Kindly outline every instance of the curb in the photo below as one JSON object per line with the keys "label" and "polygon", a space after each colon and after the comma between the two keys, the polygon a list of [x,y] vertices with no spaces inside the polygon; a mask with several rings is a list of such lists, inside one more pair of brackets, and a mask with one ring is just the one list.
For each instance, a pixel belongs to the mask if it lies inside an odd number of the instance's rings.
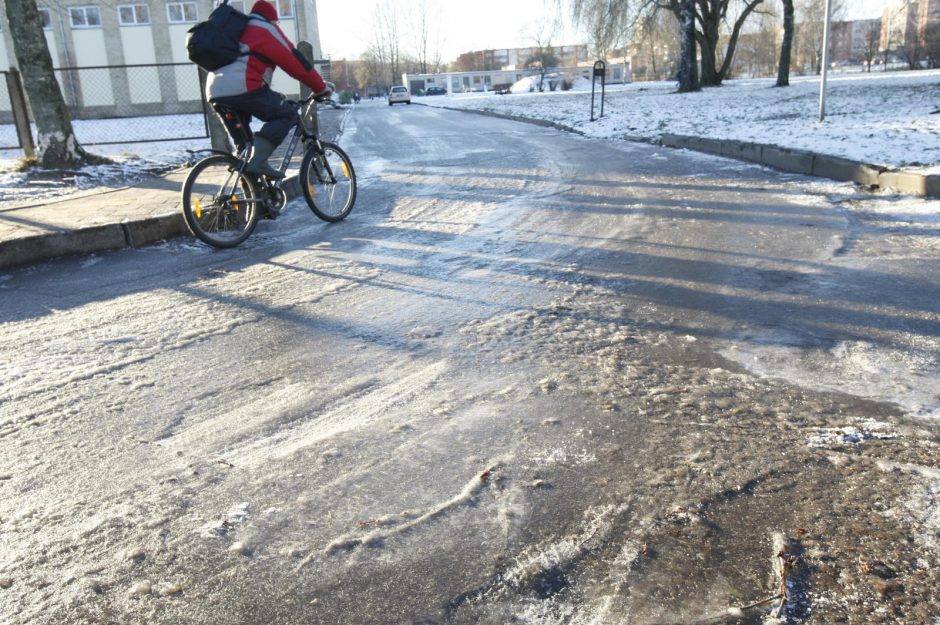
{"label": "curb", "polygon": [[[6,241],[0,241],[0,269],[10,269],[49,260],[60,257],[141,247],[172,238],[190,234],[180,210],[162,215],[124,221],[120,223],[43,233]],[[282,185],[289,201],[300,196],[301,190],[297,175],[285,179]]]}
{"label": "curb", "polygon": [[867,187],[871,190],[879,189],[892,190],[904,194],[925,197],[940,197],[940,175],[931,175],[890,169],[880,166],[812,152],[733,140],[723,140],[679,135],[663,134],[658,142],[665,147],[688,149],[717,155],[762,165],[787,172],[854,183]]}
{"label": "curb", "polygon": [[[940,197],[940,175],[915,173],[802,150],[783,148],[773,145],[681,135],[665,134],[658,139],[624,136],[624,140],[690,150],[758,164],[786,172],[831,179],[844,182],[853,182],[866,187],[870,190],[892,190],[898,193],[922,197]],[[484,110],[465,109],[450,107],[435,107],[444,109],[522,122],[569,132],[583,136],[588,136],[582,131],[559,123]]]}
{"label": "curb", "polygon": [[[0,270],[20,267],[61,257],[141,247],[172,238],[191,235],[181,212],[176,210],[171,213],[150,217],[126,220],[119,223],[94,226],[69,230],[60,228],[56,231],[42,233],[0,242]],[[284,179],[281,186],[289,201],[301,196],[302,192],[298,176],[294,175]],[[336,142],[343,132],[350,109],[347,110],[340,120],[337,134],[323,139]]]}

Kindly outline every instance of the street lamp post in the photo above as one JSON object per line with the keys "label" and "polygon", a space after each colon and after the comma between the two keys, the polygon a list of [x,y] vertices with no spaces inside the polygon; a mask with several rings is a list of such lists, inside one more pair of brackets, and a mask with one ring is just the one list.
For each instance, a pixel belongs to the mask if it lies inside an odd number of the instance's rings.
{"label": "street lamp post", "polygon": [[822,61],[820,90],[819,113],[819,122],[824,121],[825,113],[825,105],[826,89],[829,60],[829,43],[831,12],[832,0],[826,0],[823,39]]}

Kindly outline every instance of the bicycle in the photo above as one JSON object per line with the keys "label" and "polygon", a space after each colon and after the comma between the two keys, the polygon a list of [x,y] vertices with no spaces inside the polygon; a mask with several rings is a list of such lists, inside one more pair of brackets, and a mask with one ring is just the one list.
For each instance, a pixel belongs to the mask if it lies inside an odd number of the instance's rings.
{"label": "bicycle", "polygon": [[[281,215],[287,204],[287,193],[281,186],[285,178],[258,176],[244,171],[251,149],[250,130],[239,126],[246,140],[243,149],[236,154],[213,150],[214,154],[196,162],[182,186],[182,210],[188,229],[201,241],[218,248],[232,248],[245,241],[254,229],[263,211],[273,220]],[[291,130],[283,143],[287,146],[279,170],[283,177],[298,145],[302,141],[304,153],[298,175],[300,186],[307,205],[319,219],[329,222],[339,222],[349,215],[355,203],[357,189],[355,171],[347,154],[337,144],[320,141],[316,113],[316,101],[312,96],[296,103],[299,114],[298,122]],[[218,105],[219,112],[230,120],[235,116],[234,110]]]}

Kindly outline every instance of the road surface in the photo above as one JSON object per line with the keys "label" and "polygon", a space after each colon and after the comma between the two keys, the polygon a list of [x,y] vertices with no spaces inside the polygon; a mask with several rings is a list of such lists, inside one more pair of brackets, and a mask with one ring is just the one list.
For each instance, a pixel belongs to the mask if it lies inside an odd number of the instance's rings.
{"label": "road surface", "polygon": [[0,622],[176,625],[513,623],[544,624],[757,623],[778,606],[781,560],[794,556],[779,622],[848,623],[934,623],[940,616],[940,461],[937,420],[940,403],[940,232],[884,209],[893,199],[731,161],[646,145],[589,140],[541,127],[445,110],[364,102],[347,117],[340,142],[356,164],[361,192],[352,215],[341,224],[318,223],[300,199],[235,250],[215,251],[187,238],[139,250],[58,261],[0,276]]}

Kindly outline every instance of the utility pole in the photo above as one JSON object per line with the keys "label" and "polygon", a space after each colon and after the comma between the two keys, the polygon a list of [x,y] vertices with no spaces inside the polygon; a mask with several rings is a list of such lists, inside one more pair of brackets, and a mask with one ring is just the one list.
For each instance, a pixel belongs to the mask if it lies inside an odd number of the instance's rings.
{"label": "utility pole", "polygon": [[826,0],[823,40],[820,92],[819,109],[819,122],[824,121],[827,77],[829,64],[829,43],[831,14],[832,0]]}

